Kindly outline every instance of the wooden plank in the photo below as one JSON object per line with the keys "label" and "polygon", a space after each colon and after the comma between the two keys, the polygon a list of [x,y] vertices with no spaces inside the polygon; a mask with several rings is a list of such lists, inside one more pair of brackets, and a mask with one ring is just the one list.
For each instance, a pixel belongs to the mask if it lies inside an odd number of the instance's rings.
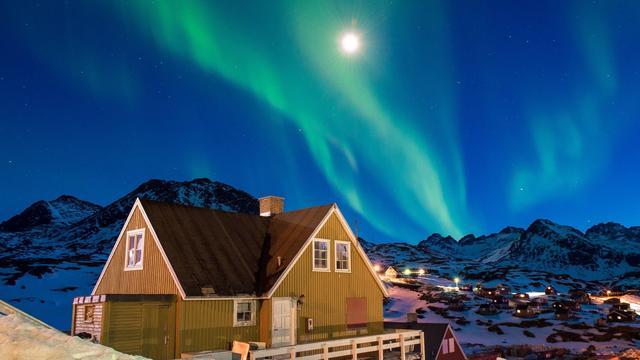
{"label": "wooden plank", "polygon": [[384,356],[383,355],[383,341],[381,337],[379,335],[377,338],[378,358],[378,360],[383,360]]}
{"label": "wooden plank", "polygon": [[422,332],[420,332],[420,346],[421,360],[425,360],[425,348],[424,337],[424,333]]}
{"label": "wooden plank", "polygon": [[400,359],[402,360],[406,360],[406,352],[404,338],[404,334],[401,333],[399,336],[400,352]]}
{"label": "wooden plank", "polygon": [[352,360],[357,360],[357,344],[355,339],[352,339],[351,342],[351,350]]}
{"label": "wooden plank", "polygon": [[328,360],[329,358],[329,348],[327,344],[328,343],[323,343],[322,347],[323,349],[323,360]]}

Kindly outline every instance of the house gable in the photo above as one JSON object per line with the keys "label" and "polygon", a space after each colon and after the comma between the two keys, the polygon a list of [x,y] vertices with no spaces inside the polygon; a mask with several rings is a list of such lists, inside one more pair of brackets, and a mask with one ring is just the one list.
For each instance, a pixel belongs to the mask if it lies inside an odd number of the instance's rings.
{"label": "house gable", "polygon": [[[338,336],[350,335],[353,330],[347,328],[347,304],[353,300],[366,301],[366,322],[369,327],[382,326],[383,322],[382,303],[385,293],[379,285],[366,256],[363,257],[361,251],[341,219],[339,213],[336,208],[321,225],[313,237],[330,240],[330,271],[326,272],[313,271],[313,249],[311,239],[302,249],[300,255],[275,289],[272,296],[297,298],[304,294],[305,302],[298,313],[299,324],[298,329],[298,336],[300,341],[320,340],[329,333]],[[335,272],[334,246],[336,241],[349,241],[351,248],[351,268],[349,273]],[[303,320],[312,317],[317,335],[305,333]]]}
{"label": "house gable", "polygon": [[[436,359],[439,360],[466,360],[467,358],[450,326],[447,326],[447,329],[441,341],[440,347]],[[455,346],[455,351],[444,354],[443,351],[443,341],[448,341],[453,338]]]}
{"label": "house gable", "polygon": [[[168,263],[154,231],[145,214],[140,201],[136,200],[101,274],[91,294],[175,294],[184,296],[180,287],[176,280]],[[127,231],[144,229],[143,259],[142,269],[129,271],[125,270],[125,263],[126,241]]]}

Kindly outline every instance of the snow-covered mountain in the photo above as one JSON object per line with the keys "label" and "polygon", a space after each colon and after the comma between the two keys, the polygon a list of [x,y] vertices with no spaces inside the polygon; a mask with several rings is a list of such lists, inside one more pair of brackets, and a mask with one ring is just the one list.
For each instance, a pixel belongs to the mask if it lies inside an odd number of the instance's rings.
{"label": "snow-covered mountain", "polygon": [[148,199],[223,210],[257,214],[259,205],[256,198],[245,192],[228,185],[205,178],[182,182],[174,181],[150,180],[112,203],[104,207],[66,195],[51,201],[38,201],[17,215],[0,224],[0,296],[27,311],[61,329],[67,328],[70,320],[70,301],[75,296],[89,294],[136,198]]}
{"label": "snow-covered mountain", "polygon": [[540,219],[533,222],[527,229],[508,227],[497,233],[479,236],[468,235],[458,240],[435,233],[416,245],[404,243],[382,244],[376,245],[369,243],[364,245],[372,259],[384,264],[402,267],[421,266],[433,269],[437,272],[445,272],[463,275],[476,279],[491,279],[493,274],[498,278],[511,270],[523,270],[560,275],[582,281],[597,281],[622,285],[637,284],[640,273],[640,227],[627,227],[614,223],[604,223],[593,226],[584,233],[572,227],[557,224],[549,220]]}

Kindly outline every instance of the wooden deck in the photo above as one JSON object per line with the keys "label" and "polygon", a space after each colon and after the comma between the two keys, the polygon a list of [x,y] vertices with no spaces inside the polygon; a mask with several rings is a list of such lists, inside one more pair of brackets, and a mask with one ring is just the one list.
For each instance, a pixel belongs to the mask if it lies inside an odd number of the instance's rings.
{"label": "wooden deck", "polygon": [[394,332],[377,335],[349,338],[322,342],[317,342],[269,349],[250,351],[250,360],[275,359],[308,360],[327,360],[335,358],[367,359],[389,360],[394,359],[405,360],[413,358],[425,359],[424,346],[424,333],[419,330],[398,330]]}

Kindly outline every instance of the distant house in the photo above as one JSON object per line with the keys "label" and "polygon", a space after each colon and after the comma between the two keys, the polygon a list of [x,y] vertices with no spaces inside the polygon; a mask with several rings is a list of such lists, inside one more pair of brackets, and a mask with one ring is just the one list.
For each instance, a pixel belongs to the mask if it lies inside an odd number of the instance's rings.
{"label": "distant house", "polygon": [[521,305],[517,305],[515,310],[513,313],[514,316],[519,317],[524,317],[526,318],[530,317],[534,317],[536,314],[533,310],[529,305],[530,304],[519,304]]}
{"label": "distant house", "polygon": [[496,289],[494,288],[487,288],[483,287],[478,289],[476,294],[479,296],[488,298],[492,298],[496,296],[497,296]]}
{"label": "distant house", "polygon": [[425,323],[419,328],[424,331],[425,341],[425,360],[466,360],[467,358],[460,345],[455,335],[453,330],[448,323]]}
{"label": "distant house", "polygon": [[336,204],[331,204],[285,212],[283,198],[267,197],[260,199],[260,215],[243,214],[142,200],[136,200],[91,295],[75,298],[73,306],[72,334],[87,331],[101,343],[126,353],[142,355],[156,359],[179,358],[185,353],[229,348],[232,341],[265,343],[267,347],[280,347],[317,341],[383,333],[383,299],[387,294],[386,290]]}
{"label": "distant house", "polygon": [[560,320],[569,320],[569,319],[571,316],[571,311],[566,308],[557,308],[554,312],[555,319]]}
{"label": "distant house", "polygon": [[506,298],[502,296],[495,296],[492,300],[492,304],[498,308],[501,309],[508,309],[510,306],[509,300]]}
{"label": "distant house", "polygon": [[611,309],[614,310],[627,311],[631,310],[630,305],[631,304],[627,303],[621,302],[622,303],[614,304],[612,305]]}
{"label": "distant house", "polygon": [[553,286],[549,285],[545,288],[545,294],[548,296],[553,296],[557,295],[557,291]]}
{"label": "distant house", "polygon": [[611,310],[607,316],[607,320],[610,322],[632,322],[636,320],[637,316],[636,312],[635,311],[627,310]]}
{"label": "distant house", "polygon": [[521,293],[516,293],[512,295],[512,298],[515,299],[523,300],[527,300],[529,299],[529,295],[526,293],[519,292]]}
{"label": "distant house", "polygon": [[473,286],[470,284],[462,284],[458,286],[458,289],[461,291],[465,291],[469,292],[473,291]]}
{"label": "distant house", "polygon": [[389,266],[385,271],[384,276],[388,278],[394,279],[397,278],[399,274],[393,267]]}
{"label": "distant house", "polygon": [[485,315],[490,315],[497,314],[498,312],[498,308],[492,303],[486,303],[480,305],[477,311],[478,314]]}
{"label": "distant house", "polygon": [[[384,327],[388,329],[409,329],[420,330],[424,333],[425,349],[425,360],[468,360],[460,345],[453,330],[448,323],[407,323],[385,322]],[[311,356],[310,359],[322,359],[321,354],[318,356]],[[389,354],[393,360],[393,354]],[[386,360],[387,356],[385,353],[384,357]]]}
{"label": "distant house", "polygon": [[569,292],[569,298],[574,301],[580,304],[589,304],[591,303],[591,299],[588,293],[585,291],[581,289],[570,289]]}
{"label": "distant house", "polygon": [[561,309],[566,309],[572,311],[578,311],[581,309],[581,305],[578,303],[574,301],[570,300],[559,300],[561,301],[556,301],[552,303],[552,307],[554,310]]}
{"label": "distant house", "polygon": [[510,287],[502,284],[500,284],[496,286],[496,293],[500,295],[507,295],[511,292]]}

